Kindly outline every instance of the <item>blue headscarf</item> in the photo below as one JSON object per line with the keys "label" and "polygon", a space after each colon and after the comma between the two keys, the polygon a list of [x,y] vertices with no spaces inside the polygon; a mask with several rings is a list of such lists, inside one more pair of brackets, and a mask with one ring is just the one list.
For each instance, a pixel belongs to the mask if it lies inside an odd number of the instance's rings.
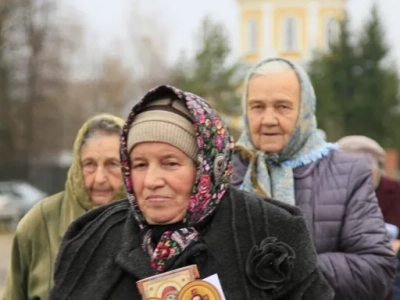
{"label": "blue headscarf", "polygon": [[[315,115],[316,105],[316,99],[313,87],[309,78],[304,70],[290,61],[280,58],[274,58],[261,61],[250,70],[246,79],[243,99],[244,107],[244,129],[235,147],[240,150],[242,156],[249,159],[250,163],[241,186],[241,189],[277,199],[290,204],[295,204],[295,199],[293,169],[298,167],[307,165],[320,159],[328,155],[331,150],[338,147],[334,144],[328,143],[324,141],[317,129],[317,124]],[[288,142],[282,151],[278,154],[271,155],[256,148],[251,138],[246,110],[248,84],[255,70],[261,66],[274,61],[281,61],[287,63],[295,72],[299,80],[301,89],[300,104],[300,109],[295,128]]]}

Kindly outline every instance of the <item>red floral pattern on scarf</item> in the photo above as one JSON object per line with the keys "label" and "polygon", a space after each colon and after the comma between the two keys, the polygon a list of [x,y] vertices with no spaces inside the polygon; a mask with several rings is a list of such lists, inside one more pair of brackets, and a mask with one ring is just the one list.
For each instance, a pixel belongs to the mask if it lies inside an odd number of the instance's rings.
{"label": "red floral pattern on scarf", "polygon": [[[124,126],[121,139],[121,159],[125,183],[129,199],[132,205],[135,217],[140,227],[144,232],[143,248],[151,258],[151,267],[160,272],[164,271],[167,260],[182,253],[189,244],[196,241],[199,235],[193,226],[212,215],[220,202],[228,187],[232,170],[231,159],[233,140],[226,127],[217,113],[205,100],[191,93],[185,92],[171,86],[164,85],[149,91],[139,103],[134,106]],[[130,127],[135,117],[150,101],[168,96],[178,98],[184,102],[191,113],[194,127],[197,136],[198,152],[198,166],[197,175],[184,222],[186,227],[173,231],[164,232],[158,244],[154,247],[151,241],[151,230],[147,228],[147,223],[137,204],[132,185],[129,155],[127,148],[127,138]]]}

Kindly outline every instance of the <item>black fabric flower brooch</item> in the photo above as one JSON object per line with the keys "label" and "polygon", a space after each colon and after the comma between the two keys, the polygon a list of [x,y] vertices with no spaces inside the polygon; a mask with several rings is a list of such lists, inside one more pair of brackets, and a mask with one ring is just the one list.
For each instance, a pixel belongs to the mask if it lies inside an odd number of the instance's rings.
{"label": "black fabric flower brooch", "polygon": [[262,240],[260,247],[255,246],[251,250],[247,259],[246,266],[246,273],[249,280],[254,286],[260,289],[272,292],[277,292],[290,280],[293,267],[293,261],[295,257],[295,254],[292,248],[286,244],[278,241],[276,237],[270,237]]}

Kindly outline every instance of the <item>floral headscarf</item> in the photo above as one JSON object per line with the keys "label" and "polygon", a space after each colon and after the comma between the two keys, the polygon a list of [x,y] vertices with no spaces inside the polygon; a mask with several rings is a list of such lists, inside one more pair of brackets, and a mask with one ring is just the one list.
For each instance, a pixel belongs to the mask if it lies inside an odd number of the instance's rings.
{"label": "floral headscarf", "polygon": [[245,127],[236,145],[239,150],[242,157],[250,160],[250,164],[243,181],[241,189],[277,199],[290,204],[295,204],[293,169],[302,166],[307,165],[320,159],[328,155],[331,150],[338,147],[333,144],[325,142],[318,131],[315,114],[316,106],[316,98],[313,87],[309,78],[305,71],[300,67],[287,60],[280,58],[274,58],[261,61],[249,72],[246,80],[243,98],[243,103],[247,102],[247,95],[248,83],[255,69],[262,65],[278,60],[287,63],[295,72],[300,83],[301,92],[300,101],[300,109],[295,128],[287,144],[279,154],[271,155],[257,149],[252,141],[246,111],[244,111],[243,115]]}
{"label": "floral headscarf", "polygon": [[[132,205],[135,217],[141,229],[144,233],[143,248],[150,255],[152,268],[160,272],[164,271],[167,260],[182,253],[189,244],[198,240],[199,234],[194,226],[212,215],[219,204],[229,185],[232,170],[231,159],[233,144],[233,140],[227,129],[214,109],[203,99],[191,93],[182,91],[174,87],[163,85],[149,91],[139,103],[134,106],[124,126],[121,138],[121,159],[128,198]],[[151,242],[151,230],[139,208],[134,193],[131,177],[131,167],[127,144],[128,132],[136,116],[148,103],[162,97],[178,98],[184,102],[192,116],[193,124],[197,136],[198,152],[198,166],[196,178],[186,215],[183,221],[186,227],[171,231],[165,231],[155,248]]]}

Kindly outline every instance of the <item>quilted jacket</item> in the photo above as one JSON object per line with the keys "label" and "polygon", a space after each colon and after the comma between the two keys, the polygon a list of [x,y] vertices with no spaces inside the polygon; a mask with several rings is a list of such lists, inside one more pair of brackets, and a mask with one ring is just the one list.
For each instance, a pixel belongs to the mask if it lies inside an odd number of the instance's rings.
{"label": "quilted jacket", "polygon": [[[371,172],[368,161],[363,157],[337,150],[331,151],[328,156],[314,163],[294,170],[296,205],[303,211],[319,257],[320,268],[335,292],[337,300],[383,300],[390,291],[395,274],[397,261],[389,243],[381,213],[373,187]],[[235,152],[234,163],[233,185],[240,186],[248,164]]]}

